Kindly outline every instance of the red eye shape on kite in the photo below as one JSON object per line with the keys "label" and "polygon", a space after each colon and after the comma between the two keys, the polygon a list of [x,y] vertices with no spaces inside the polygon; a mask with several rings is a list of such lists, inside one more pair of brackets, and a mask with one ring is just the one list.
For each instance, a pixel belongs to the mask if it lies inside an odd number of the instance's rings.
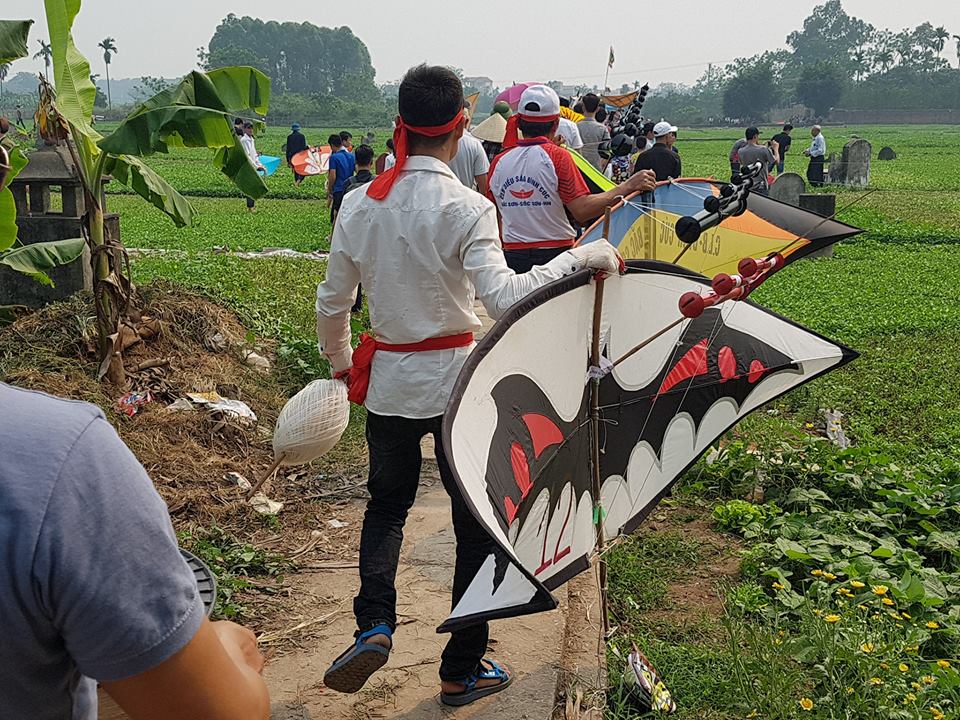
{"label": "red eye shape on kite", "polygon": [[723,382],[736,378],[737,366],[736,357],[734,352],[729,346],[725,346],[718,352],[718,367]]}
{"label": "red eye shape on kite", "polygon": [[763,363],[759,360],[753,360],[750,366],[750,370],[748,375],[748,379],[751,384],[756,383],[767,370]]}
{"label": "red eye shape on kite", "polygon": [[[535,413],[529,413],[522,416],[524,422],[530,435],[535,458],[539,458],[545,449],[551,446],[561,444],[564,439],[560,428],[551,420],[543,415]],[[510,451],[511,463],[515,483],[520,492],[520,503],[527,496],[532,488],[529,465],[525,450],[519,442],[512,442]],[[503,499],[509,523],[515,519],[519,506],[508,496]]]}
{"label": "red eye shape on kite", "polygon": [[535,458],[539,458],[543,451],[548,447],[562,443],[564,439],[560,428],[551,420],[543,415],[535,413],[523,414],[522,418],[530,434],[534,452]]}
{"label": "red eye shape on kite", "polygon": [[703,339],[688,351],[664,379],[659,390],[658,395],[665,393],[679,383],[691,378],[708,373],[707,355],[708,339]]}
{"label": "red eye shape on kite", "polygon": [[521,200],[528,199],[532,197],[534,193],[534,189],[527,191],[519,191],[509,190],[510,194],[514,197]]}

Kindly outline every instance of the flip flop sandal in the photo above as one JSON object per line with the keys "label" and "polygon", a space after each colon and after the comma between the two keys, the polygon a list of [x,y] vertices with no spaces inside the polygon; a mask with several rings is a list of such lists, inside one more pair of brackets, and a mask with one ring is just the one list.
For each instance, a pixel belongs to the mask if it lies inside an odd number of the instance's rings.
{"label": "flip flop sandal", "polygon": [[390,649],[376,643],[366,642],[374,635],[383,634],[392,639],[392,632],[388,625],[380,624],[358,635],[354,644],[336,659],[324,675],[324,684],[331,689],[345,693],[356,693],[362,688],[372,674],[382,667],[389,657]]}
{"label": "flip flop sandal", "polygon": [[[484,657],[481,661],[481,669],[485,666],[490,669],[482,669],[461,681],[467,686],[463,691],[455,693],[446,693],[442,692],[440,698],[442,703],[449,706],[464,706],[484,697],[500,692],[508,687],[512,681],[512,676],[497,663]],[[477,683],[481,680],[495,680],[501,680],[498,684],[478,688]]]}

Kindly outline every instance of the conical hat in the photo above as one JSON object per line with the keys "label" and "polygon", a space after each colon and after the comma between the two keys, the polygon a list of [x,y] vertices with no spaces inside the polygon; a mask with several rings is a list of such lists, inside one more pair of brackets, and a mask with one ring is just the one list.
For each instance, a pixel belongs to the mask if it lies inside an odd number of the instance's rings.
{"label": "conical hat", "polygon": [[485,141],[502,144],[506,130],[507,123],[503,116],[495,112],[471,131],[472,135],[480,140]]}

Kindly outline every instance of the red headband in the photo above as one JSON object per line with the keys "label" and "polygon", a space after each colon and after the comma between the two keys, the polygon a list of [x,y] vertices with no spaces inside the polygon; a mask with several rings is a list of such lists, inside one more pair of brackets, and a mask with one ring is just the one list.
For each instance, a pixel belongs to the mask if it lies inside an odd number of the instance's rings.
{"label": "red headband", "polygon": [[508,119],[503,145],[503,149],[509,149],[515,147],[519,141],[518,122],[522,120],[533,123],[552,123],[558,120],[560,116],[559,114],[548,116],[536,116],[526,115],[522,113],[516,113]]}
{"label": "red headband", "polygon": [[397,126],[394,132],[394,139],[396,163],[392,168],[377,176],[368,186],[367,195],[376,200],[382,200],[386,198],[403,169],[408,155],[408,132],[428,137],[437,137],[445,135],[455,130],[460,124],[464,116],[462,109],[446,124],[438,126],[413,126],[405,124],[402,117],[398,119]]}

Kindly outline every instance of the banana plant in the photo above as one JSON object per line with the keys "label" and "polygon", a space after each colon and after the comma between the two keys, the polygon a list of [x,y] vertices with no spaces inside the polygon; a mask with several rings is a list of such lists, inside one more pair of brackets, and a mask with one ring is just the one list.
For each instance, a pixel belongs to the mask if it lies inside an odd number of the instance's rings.
{"label": "banana plant", "polygon": [[77,50],[72,37],[72,25],[81,5],[80,0],[44,0],[53,61],[53,88],[41,92],[40,114],[50,133],[67,133],[84,190],[87,213],[85,217],[87,237],[93,255],[96,310],[101,364],[99,376],[121,385],[125,378],[120,354],[122,325],[136,322],[129,280],[124,274],[125,256],[122,246],[105,238],[101,185],[106,174],[127,185],[181,226],[192,224],[193,213],[188,201],[140,158],[175,147],[205,147],[215,150],[213,164],[245,194],[258,199],[266,193],[266,184],[248,160],[232,127],[232,115],[250,110],[262,116],[267,113],[271,83],[264,73],[249,67],[224,68],[207,73],[191,72],[178,84],[157,94],[133,110],[110,135],[103,137],[90,125],[96,90],[90,79],[90,62]]}

